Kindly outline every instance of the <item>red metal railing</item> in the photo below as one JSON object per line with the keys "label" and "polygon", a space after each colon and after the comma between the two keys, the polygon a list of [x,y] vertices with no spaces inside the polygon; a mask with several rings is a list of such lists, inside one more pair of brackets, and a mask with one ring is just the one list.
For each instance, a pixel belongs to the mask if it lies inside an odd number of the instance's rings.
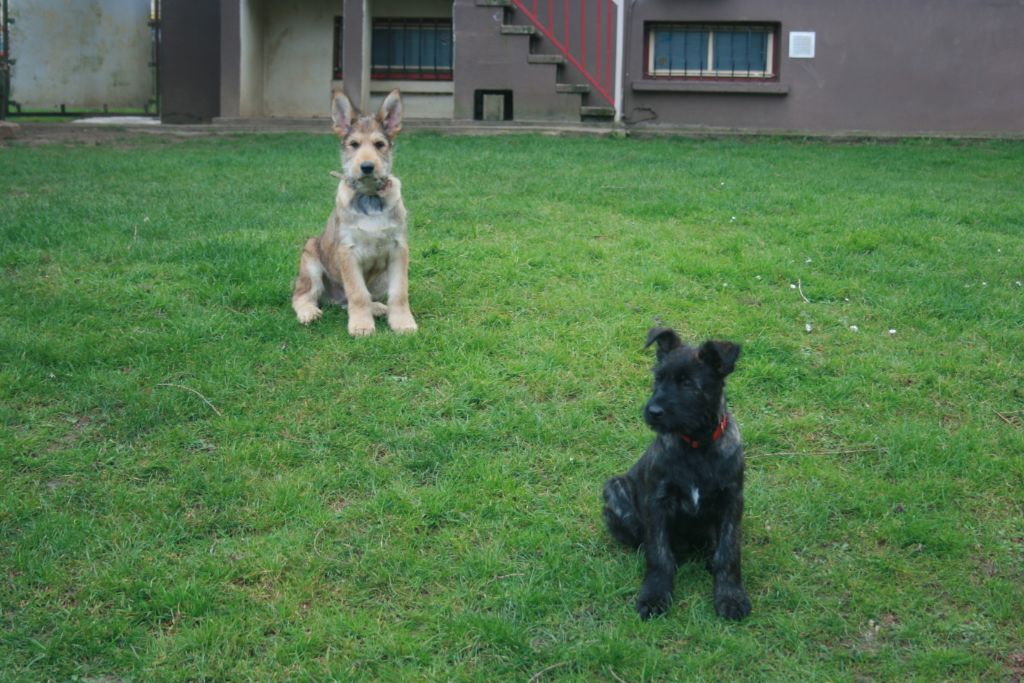
{"label": "red metal railing", "polygon": [[614,91],[615,25],[617,15],[613,0],[513,0],[516,7],[544,36],[583,76],[600,96],[610,104],[615,105]]}

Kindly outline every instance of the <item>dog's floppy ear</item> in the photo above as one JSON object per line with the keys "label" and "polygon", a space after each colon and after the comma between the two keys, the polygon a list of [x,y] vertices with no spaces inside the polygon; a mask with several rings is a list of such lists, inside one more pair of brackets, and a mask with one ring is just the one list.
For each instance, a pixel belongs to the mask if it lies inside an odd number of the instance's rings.
{"label": "dog's floppy ear", "polygon": [[741,347],[733,342],[708,340],[698,349],[698,356],[700,360],[724,377],[734,371],[736,362],[740,354]]}
{"label": "dog's floppy ear", "polygon": [[657,348],[656,357],[659,362],[670,352],[681,345],[682,343],[676,332],[670,328],[655,327],[650,329],[648,333],[645,348],[649,347],[653,343],[657,342]]}
{"label": "dog's floppy ear", "polygon": [[359,115],[358,111],[353,105],[346,94],[342,91],[336,89],[332,94],[332,123],[333,129],[338,135],[343,137],[348,134]]}
{"label": "dog's floppy ear", "polygon": [[400,93],[398,89],[394,89],[388,95],[382,103],[376,117],[383,127],[388,138],[391,139],[395,137],[401,129],[402,113],[402,105]]}

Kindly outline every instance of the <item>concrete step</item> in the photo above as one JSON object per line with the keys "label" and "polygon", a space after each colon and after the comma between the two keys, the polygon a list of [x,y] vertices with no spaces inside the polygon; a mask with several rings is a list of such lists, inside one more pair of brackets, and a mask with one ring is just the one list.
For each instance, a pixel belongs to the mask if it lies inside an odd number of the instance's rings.
{"label": "concrete step", "polygon": [[528,63],[535,64],[550,64],[561,65],[565,63],[565,57],[559,54],[530,54],[528,57]]}
{"label": "concrete step", "polygon": [[501,26],[500,33],[506,35],[523,35],[532,36],[538,32],[535,27],[531,25],[508,25],[506,24]]}
{"label": "concrete step", "polygon": [[589,84],[576,84],[558,83],[556,86],[556,92],[566,94],[587,94],[592,90]]}
{"label": "concrete step", "polygon": [[580,113],[581,117],[590,118],[614,118],[615,114],[615,110],[614,107],[604,106],[580,106]]}

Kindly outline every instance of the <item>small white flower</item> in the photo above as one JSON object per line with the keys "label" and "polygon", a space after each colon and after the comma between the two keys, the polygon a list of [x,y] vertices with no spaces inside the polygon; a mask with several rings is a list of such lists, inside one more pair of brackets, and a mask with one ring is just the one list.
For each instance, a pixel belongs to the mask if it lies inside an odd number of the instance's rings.
{"label": "small white flower", "polygon": [[809,333],[812,332],[812,326],[810,323],[806,323],[808,324],[805,324],[805,332]]}
{"label": "small white flower", "polygon": [[735,222],[737,220],[736,216],[732,216],[730,220],[730,222]]}
{"label": "small white flower", "polygon": [[812,263],[812,259],[810,258],[808,258],[805,260],[805,264],[808,264]]}
{"label": "small white flower", "polygon": [[728,287],[728,283],[723,283],[722,286],[724,288]]}
{"label": "small white flower", "polygon": [[847,302],[851,301],[850,300],[848,297],[844,297],[844,301]]}
{"label": "small white flower", "polygon": [[1016,286],[1020,287],[1024,286],[1024,285],[1021,280],[1018,280],[1015,282]]}
{"label": "small white flower", "polygon": [[850,325],[849,329],[853,332],[855,332],[855,333],[859,331],[859,327],[856,325]]}
{"label": "small white flower", "polygon": [[997,248],[997,253],[1002,253],[1002,249],[1001,248]]}
{"label": "small white flower", "polygon": [[[755,279],[759,281],[762,280],[762,276],[758,275],[754,277],[756,278]],[[1020,283],[1018,280],[1018,285],[1020,285]]]}
{"label": "small white flower", "polygon": [[895,328],[890,328],[887,332],[891,335],[895,335],[897,331]]}
{"label": "small white flower", "polygon": [[791,283],[790,286],[791,289],[797,289],[797,285]]}
{"label": "small white flower", "polygon": [[984,281],[980,284],[982,284],[982,287],[987,287],[988,285],[987,281]]}

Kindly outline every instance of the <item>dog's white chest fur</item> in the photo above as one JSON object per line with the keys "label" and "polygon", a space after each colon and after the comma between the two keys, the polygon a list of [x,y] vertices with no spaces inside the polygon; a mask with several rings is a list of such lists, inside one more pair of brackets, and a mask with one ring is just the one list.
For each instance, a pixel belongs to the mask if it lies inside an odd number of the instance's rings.
{"label": "dog's white chest fur", "polygon": [[385,265],[397,246],[406,241],[406,225],[398,219],[397,211],[386,209],[379,212],[369,214],[347,211],[345,218],[340,221],[337,229],[341,231],[341,243],[353,250],[358,261],[365,269],[375,270],[374,264]]}

